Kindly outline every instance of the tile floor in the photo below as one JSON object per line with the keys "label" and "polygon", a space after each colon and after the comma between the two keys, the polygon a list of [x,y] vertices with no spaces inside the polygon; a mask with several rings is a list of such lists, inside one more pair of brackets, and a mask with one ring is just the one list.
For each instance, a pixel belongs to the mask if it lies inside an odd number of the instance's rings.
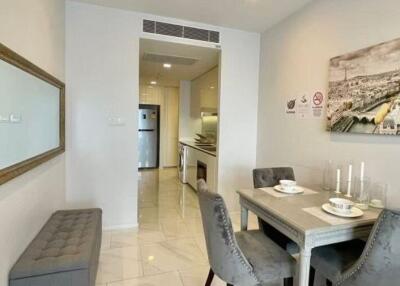
{"label": "tile floor", "polygon": [[[207,277],[209,269],[200,213],[196,194],[190,187],[179,182],[176,169],[163,169],[165,170],[144,171],[140,173],[139,186],[139,227],[135,229],[103,232],[103,240],[97,282],[97,286],[151,286],[155,285],[172,286],[203,286]],[[231,213],[234,229],[239,231],[240,225],[240,213]],[[250,215],[249,228],[258,228],[256,217]],[[227,285],[216,277],[212,285],[217,286]]]}

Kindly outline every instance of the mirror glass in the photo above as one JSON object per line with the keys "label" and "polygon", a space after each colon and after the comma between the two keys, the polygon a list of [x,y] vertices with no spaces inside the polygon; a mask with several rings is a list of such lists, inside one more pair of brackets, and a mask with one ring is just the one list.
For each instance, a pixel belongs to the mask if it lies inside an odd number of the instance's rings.
{"label": "mirror glass", "polygon": [[60,147],[60,89],[39,78],[32,75],[0,59],[0,170],[6,168],[54,149]]}

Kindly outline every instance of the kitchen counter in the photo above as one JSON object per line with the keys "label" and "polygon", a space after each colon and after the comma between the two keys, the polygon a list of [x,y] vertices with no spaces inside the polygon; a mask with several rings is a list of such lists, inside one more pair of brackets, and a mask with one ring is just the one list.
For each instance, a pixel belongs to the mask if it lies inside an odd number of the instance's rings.
{"label": "kitchen counter", "polygon": [[205,149],[200,146],[197,146],[195,142],[194,141],[186,140],[179,140],[180,143],[187,146],[191,147],[205,153],[210,155],[216,157],[217,153],[216,151],[212,151]]}

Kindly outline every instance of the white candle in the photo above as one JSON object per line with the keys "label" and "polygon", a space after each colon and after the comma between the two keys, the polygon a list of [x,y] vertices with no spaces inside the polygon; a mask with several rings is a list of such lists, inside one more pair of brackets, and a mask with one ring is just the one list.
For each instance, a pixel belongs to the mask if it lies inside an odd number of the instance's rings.
{"label": "white candle", "polygon": [[361,169],[360,180],[363,181],[364,181],[364,175],[365,163],[363,162],[361,162]]}
{"label": "white candle", "polygon": [[351,188],[352,172],[352,166],[350,163],[349,167],[348,176],[348,180],[347,195],[345,196],[350,197],[351,197]]}
{"label": "white candle", "polygon": [[340,179],[341,175],[341,170],[339,169],[337,169],[337,173],[336,186],[336,193],[340,193],[340,183],[341,177]]}

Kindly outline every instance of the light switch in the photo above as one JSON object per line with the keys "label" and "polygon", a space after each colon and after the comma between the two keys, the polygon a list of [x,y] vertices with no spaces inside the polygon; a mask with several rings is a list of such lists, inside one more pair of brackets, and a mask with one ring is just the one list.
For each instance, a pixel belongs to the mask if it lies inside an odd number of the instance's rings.
{"label": "light switch", "polygon": [[0,115],[0,123],[9,123],[10,121],[10,117],[8,116]]}
{"label": "light switch", "polygon": [[125,126],[125,119],[121,117],[109,117],[109,125],[112,126]]}
{"label": "light switch", "polygon": [[21,116],[22,115],[11,114],[10,117],[10,122],[13,123],[20,123],[22,119]]}

